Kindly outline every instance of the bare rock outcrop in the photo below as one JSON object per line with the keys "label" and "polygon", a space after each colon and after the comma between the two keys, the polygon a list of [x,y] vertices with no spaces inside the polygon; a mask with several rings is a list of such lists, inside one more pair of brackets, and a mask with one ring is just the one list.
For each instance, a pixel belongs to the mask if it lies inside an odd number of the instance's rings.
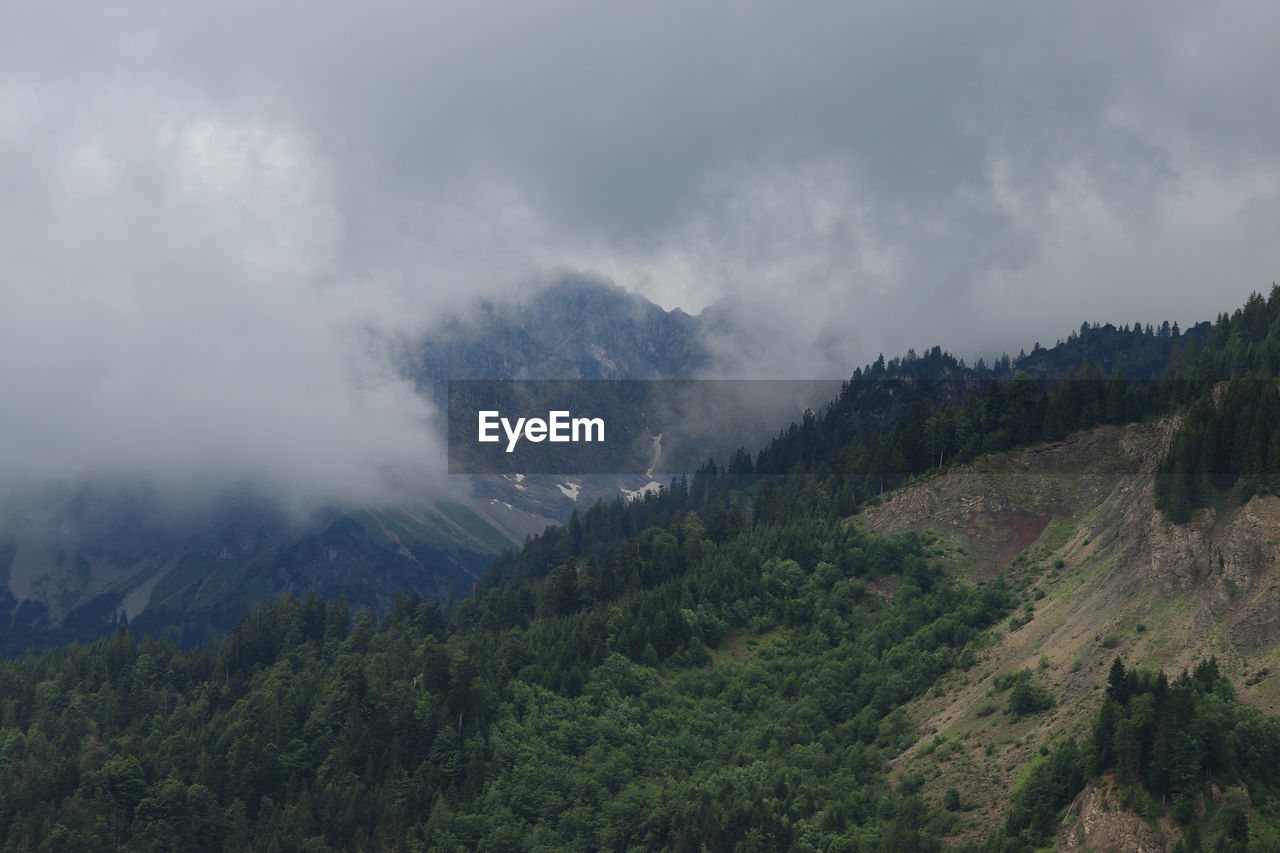
{"label": "bare rock outcrop", "polygon": [[1163,821],[1153,828],[1134,812],[1122,808],[1115,790],[1110,785],[1091,783],[1076,797],[1064,817],[1056,851],[1130,851],[1134,853],[1169,853],[1175,845],[1180,833]]}

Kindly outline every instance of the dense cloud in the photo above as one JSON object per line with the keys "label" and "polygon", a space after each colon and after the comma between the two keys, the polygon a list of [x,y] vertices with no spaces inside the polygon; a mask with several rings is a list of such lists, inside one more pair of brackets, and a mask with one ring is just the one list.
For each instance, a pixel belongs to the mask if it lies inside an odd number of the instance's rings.
{"label": "dense cloud", "polygon": [[757,334],[713,342],[741,375],[838,376],[877,355],[938,344],[970,359],[1060,338],[1083,320],[1188,322],[1211,317],[1275,280],[1274,234],[1280,231],[1280,112],[1275,107],[1275,10],[1263,5],[1115,4],[742,4],[197,3],[17,4],[0,11],[0,194],[0,478],[140,474],[182,479],[255,477],[313,495],[363,498],[437,465],[425,425],[432,415],[393,369],[380,341],[421,332],[440,311],[476,294],[500,295],[561,267],[604,275],[667,306],[697,311],[711,304]]}

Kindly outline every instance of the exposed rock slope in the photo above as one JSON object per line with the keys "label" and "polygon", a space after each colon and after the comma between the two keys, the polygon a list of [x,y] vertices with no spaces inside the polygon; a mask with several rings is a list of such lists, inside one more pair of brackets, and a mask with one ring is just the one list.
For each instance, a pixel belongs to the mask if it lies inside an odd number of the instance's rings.
{"label": "exposed rock slope", "polygon": [[[895,494],[852,521],[881,531],[914,530],[935,536],[930,553],[957,574],[982,584],[1002,575],[1022,596],[1022,603],[975,668],[955,675],[910,710],[920,727],[922,746],[901,758],[902,769],[923,772],[927,790],[939,797],[952,784],[974,808],[968,813],[970,837],[984,836],[995,825],[1023,767],[1044,743],[1085,732],[1100,701],[1107,668],[1117,654],[1131,664],[1162,668],[1172,674],[1213,653],[1238,687],[1241,699],[1280,712],[1280,525],[1280,497],[1256,497],[1242,507],[1225,505],[1198,513],[1187,526],[1172,525],[1153,506],[1155,467],[1175,428],[1168,420],[1152,424],[1102,428],[1053,443],[994,455]],[[1054,710],[1015,721],[1002,712],[1009,694],[994,689],[995,676],[1028,668],[1057,701]]]}
{"label": "exposed rock slope", "polygon": [[1135,853],[1168,853],[1182,834],[1163,819],[1154,828],[1132,811],[1124,809],[1114,788],[1109,784],[1090,783],[1075,799],[1067,811],[1059,841],[1054,850],[1064,853],[1079,851],[1131,851]]}

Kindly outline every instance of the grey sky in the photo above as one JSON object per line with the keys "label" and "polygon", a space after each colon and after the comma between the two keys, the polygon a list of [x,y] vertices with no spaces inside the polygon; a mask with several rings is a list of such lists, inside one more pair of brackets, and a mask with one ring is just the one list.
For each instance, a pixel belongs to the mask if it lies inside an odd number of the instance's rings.
{"label": "grey sky", "polygon": [[1273,46],[1280,12],[1264,4],[810,3],[298,3],[193,0],[189,3],[8,3],[0,15],[0,476],[245,472],[321,494],[376,492],[387,470],[408,471],[423,458],[425,411],[359,329],[414,332],[462,297],[499,294],[562,268],[601,274],[666,306],[695,311],[727,297],[758,336],[746,347],[762,375],[838,375],[867,360],[937,343],[968,359],[1063,337],[1084,319],[1119,322],[1208,319],[1279,279],[1274,247],[1280,227],[1280,60]]}

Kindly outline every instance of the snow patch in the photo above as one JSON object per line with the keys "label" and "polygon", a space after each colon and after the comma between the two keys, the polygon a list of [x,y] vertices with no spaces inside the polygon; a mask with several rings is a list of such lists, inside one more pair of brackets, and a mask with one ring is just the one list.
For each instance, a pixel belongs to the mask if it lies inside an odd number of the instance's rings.
{"label": "snow patch", "polygon": [[567,486],[563,484],[557,484],[557,488],[568,498],[576,502],[582,485],[570,482]]}
{"label": "snow patch", "polygon": [[635,490],[621,489],[624,499],[629,501],[643,498],[646,494],[658,492],[661,488],[661,484],[655,480],[652,480]]}
{"label": "snow patch", "polygon": [[653,438],[653,455],[651,464],[646,472],[646,476],[652,477],[653,472],[661,457],[662,451],[662,433],[658,433]]}

